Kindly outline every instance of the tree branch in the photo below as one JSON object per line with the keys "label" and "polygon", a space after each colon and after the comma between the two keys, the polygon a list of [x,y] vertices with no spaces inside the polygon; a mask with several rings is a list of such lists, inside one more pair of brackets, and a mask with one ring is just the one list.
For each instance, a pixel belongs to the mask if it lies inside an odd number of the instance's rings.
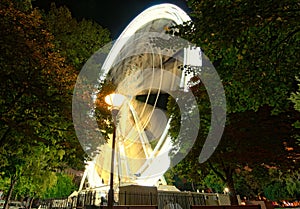
{"label": "tree branch", "polygon": [[227,180],[222,173],[217,170],[212,164],[210,160],[208,160],[209,167],[213,170],[213,172],[219,176],[222,180],[222,181],[226,182]]}
{"label": "tree branch", "polygon": [[290,33],[283,39],[273,47],[269,50],[269,52],[273,51],[273,50],[283,43],[285,41],[295,34],[300,31],[300,28],[299,28],[295,30]]}
{"label": "tree branch", "polygon": [[7,128],[4,133],[1,137],[0,142],[0,146],[3,146],[4,144],[4,140],[8,134],[11,129],[12,128],[8,127]]}

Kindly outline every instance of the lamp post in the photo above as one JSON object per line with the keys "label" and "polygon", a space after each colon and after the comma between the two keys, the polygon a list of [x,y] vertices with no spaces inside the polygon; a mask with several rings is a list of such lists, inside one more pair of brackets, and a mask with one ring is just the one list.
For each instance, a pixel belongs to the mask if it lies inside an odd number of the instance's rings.
{"label": "lamp post", "polygon": [[115,152],[116,132],[117,122],[116,117],[118,114],[119,110],[125,99],[125,98],[123,95],[119,94],[110,94],[105,97],[105,102],[109,105],[111,106],[111,111],[113,119],[113,131],[112,146],[111,161],[110,180],[110,186],[108,194],[108,208],[111,209],[113,208],[114,200],[114,191],[113,187],[114,181],[113,183],[114,171],[114,166]]}

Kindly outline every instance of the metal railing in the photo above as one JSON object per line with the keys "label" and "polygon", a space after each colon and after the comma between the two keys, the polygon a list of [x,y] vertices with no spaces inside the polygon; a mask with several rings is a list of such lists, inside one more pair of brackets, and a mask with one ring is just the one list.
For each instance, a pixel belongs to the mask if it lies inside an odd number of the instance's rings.
{"label": "metal railing", "polygon": [[[205,205],[205,195],[200,193],[182,192],[163,192],[151,193],[151,192],[147,194],[143,193],[135,193],[125,192],[114,195],[118,198],[115,198],[116,201],[114,205],[157,205],[157,209],[190,209],[190,205]],[[106,204],[101,197],[97,192],[88,192],[84,193],[81,193],[71,198],[47,199],[43,201],[39,208],[40,209],[68,209],[93,208],[97,207],[98,209],[100,205],[106,205]]]}

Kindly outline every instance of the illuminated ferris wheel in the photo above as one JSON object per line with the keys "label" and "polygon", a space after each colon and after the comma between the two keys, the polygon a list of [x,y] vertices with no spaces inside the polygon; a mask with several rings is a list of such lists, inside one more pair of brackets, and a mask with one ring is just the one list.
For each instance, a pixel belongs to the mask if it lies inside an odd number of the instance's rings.
{"label": "illuminated ferris wheel", "polygon": [[[166,184],[163,174],[169,169],[171,162],[170,153],[174,148],[168,132],[171,119],[166,112],[166,104],[169,96],[173,96],[172,92],[184,91],[188,89],[188,84],[191,76],[179,67],[190,63],[192,55],[196,57],[196,63],[191,63],[200,66],[202,62],[199,48],[187,50],[186,42],[182,42],[170,35],[165,34],[173,26],[182,24],[190,20],[189,16],[177,6],[170,4],[160,4],[151,7],[139,14],[126,28],[112,46],[101,68],[99,80],[109,79],[117,87],[116,91],[126,97],[126,102],[120,109],[118,115],[118,122],[116,126],[116,155],[114,165],[114,181],[117,186],[132,184],[151,186]],[[98,148],[100,152],[87,165],[79,191],[83,189],[85,181],[92,188],[102,187],[109,184],[111,164],[112,140]]]}

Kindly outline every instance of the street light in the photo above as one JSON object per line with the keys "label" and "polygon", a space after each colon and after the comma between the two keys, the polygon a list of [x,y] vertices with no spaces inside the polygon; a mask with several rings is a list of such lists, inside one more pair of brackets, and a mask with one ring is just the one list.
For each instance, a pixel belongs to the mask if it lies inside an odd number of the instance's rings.
{"label": "street light", "polygon": [[116,117],[118,114],[119,110],[125,99],[124,95],[112,93],[114,94],[107,95],[105,98],[105,102],[109,105],[111,106],[111,111],[113,119],[113,130],[112,149],[111,162],[110,181],[110,188],[108,194],[108,208],[111,209],[113,208],[114,198],[113,180],[114,172],[114,166],[115,150],[116,132],[117,122]]}

